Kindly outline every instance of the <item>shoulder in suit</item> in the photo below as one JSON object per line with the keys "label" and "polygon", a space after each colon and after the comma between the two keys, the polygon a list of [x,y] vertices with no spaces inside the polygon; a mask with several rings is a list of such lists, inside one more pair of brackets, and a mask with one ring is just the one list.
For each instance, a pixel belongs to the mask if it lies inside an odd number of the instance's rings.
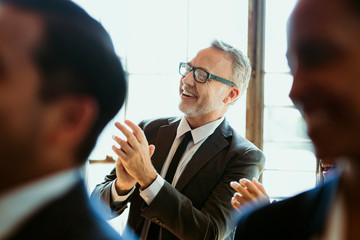
{"label": "shoulder in suit", "polygon": [[122,239],[118,233],[103,219],[90,203],[83,181],[79,181],[71,190],[59,198],[45,205],[23,224],[15,234],[9,239],[78,239]]}
{"label": "shoulder in suit", "polygon": [[277,239],[309,239],[322,233],[329,211],[334,199],[339,179],[340,178],[336,177],[328,181],[324,184],[320,186],[287,199],[258,208],[254,209],[249,209],[242,214],[237,227],[235,239]]}

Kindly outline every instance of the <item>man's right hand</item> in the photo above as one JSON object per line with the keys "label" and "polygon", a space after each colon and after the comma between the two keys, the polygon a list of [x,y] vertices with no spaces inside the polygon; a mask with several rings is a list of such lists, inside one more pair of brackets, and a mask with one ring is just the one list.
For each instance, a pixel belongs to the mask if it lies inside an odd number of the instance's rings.
{"label": "man's right hand", "polygon": [[115,181],[115,187],[118,195],[120,196],[125,195],[135,186],[136,182],[136,180],[130,175],[128,173],[122,164],[121,160],[119,159],[117,159],[116,168],[116,172],[117,178]]}

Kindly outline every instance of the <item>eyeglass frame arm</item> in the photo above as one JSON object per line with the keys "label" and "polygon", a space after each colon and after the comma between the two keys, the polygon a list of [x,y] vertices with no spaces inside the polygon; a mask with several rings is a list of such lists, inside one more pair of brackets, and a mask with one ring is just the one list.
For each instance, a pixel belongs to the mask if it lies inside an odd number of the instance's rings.
{"label": "eyeglass frame arm", "polygon": [[229,85],[233,87],[237,87],[235,86],[237,85],[232,82],[223,78],[219,77],[215,75],[213,75],[209,73],[208,79],[212,79],[223,83]]}

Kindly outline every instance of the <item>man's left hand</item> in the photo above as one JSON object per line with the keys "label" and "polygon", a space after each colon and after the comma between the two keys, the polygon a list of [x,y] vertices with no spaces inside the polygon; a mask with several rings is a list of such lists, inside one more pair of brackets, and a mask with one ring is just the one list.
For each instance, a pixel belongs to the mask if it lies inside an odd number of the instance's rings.
{"label": "man's left hand", "polygon": [[138,126],[129,120],[125,120],[125,124],[132,130],[132,132],[119,122],[115,123],[115,125],[124,135],[128,139],[126,141],[117,136],[114,137],[114,139],[120,146],[120,148],[113,146],[113,151],[118,155],[119,159],[126,170],[140,185],[144,189],[151,185],[155,180],[157,176],[157,173],[153,166],[151,161],[151,157],[155,150],[155,146],[148,144],[146,137],[142,129]]}

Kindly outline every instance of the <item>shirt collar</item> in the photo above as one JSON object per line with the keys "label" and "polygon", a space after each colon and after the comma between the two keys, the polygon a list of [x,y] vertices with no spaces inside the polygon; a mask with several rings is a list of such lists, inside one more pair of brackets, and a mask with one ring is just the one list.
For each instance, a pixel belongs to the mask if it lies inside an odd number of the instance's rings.
{"label": "shirt collar", "polygon": [[10,234],[30,216],[48,202],[58,197],[72,187],[80,178],[80,174],[78,169],[74,169],[69,171],[63,172],[37,181],[18,188],[0,196],[0,239],[6,238]]}
{"label": "shirt collar", "polygon": [[180,137],[188,131],[191,131],[192,136],[194,144],[196,144],[206,138],[210,136],[215,130],[223,121],[225,117],[223,116],[219,119],[194,129],[191,129],[191,128],[186,119],[185,116],[183,116],[178,127],[177,132],[176,138]]}

